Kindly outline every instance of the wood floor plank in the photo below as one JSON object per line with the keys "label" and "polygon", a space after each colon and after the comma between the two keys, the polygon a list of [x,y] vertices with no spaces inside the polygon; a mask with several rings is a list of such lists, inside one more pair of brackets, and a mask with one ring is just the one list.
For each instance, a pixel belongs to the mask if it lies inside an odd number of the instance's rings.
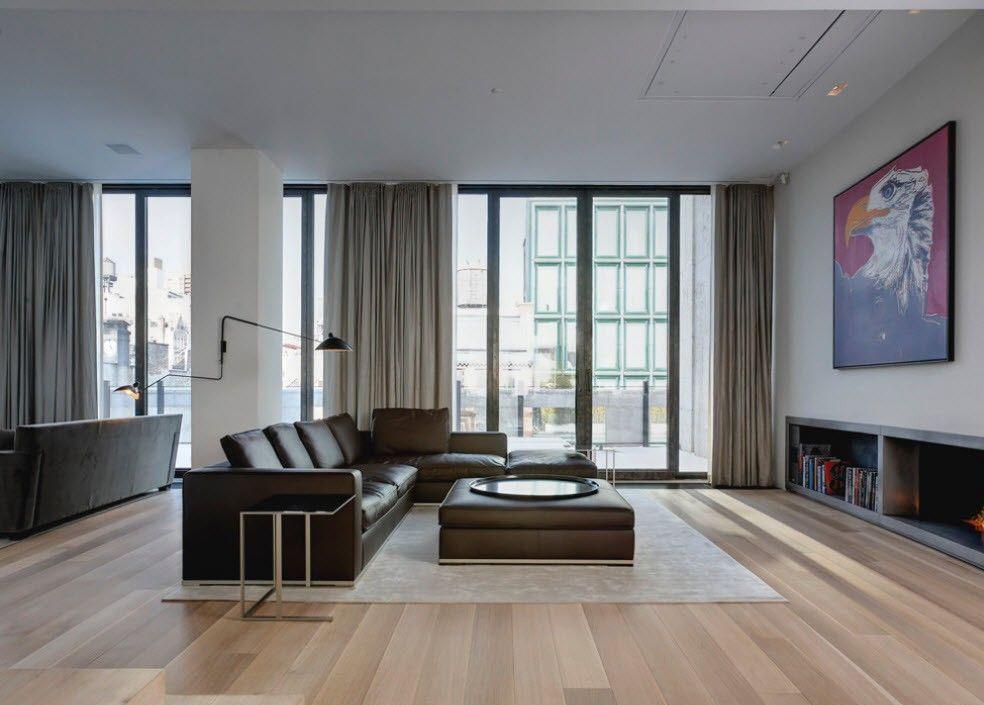
{"label": "wood floor plank", "polygon": [[671,633],[657,616],[649,605],[621,605],[620,610],[653,674],[660,689],[669,705],[714,705],[714,701],[686,656],[676,644]]}
{"label": "wood floor plank", "polygon": [[464,701],[476,613],[476,605],[460,604],[447,604],[440,607],[436,626],[425,659],[414,700],[414,705],[461,705]]}
{"label": "wood floor plank", "polygon": [[312,701],[311,705],[361,705],[404,610],[404,605],[400,604],[371,605]]}
{"label": "wood floor plank", "polygon": [[525,705],[515,701],[514,688],[513,628],[511,606],[504,604],[477,605],[474,624],[464,701],[465,705]]}
{"label": "wood floor plank", "polygon": [[549,605],[512,605],[515,697],[516,702],[525,705],[565,705],[564,687],[552,632]]}
{"label": "wood floor plank", "polygon": [[582,688],[569,688],[564,690],[565,698],[565,705],[618,705],[613,692],[607,688],[596,689]]}
{"label": "wood floor plank", "polygon": [[334,620],[329,623],[320,623],[315,633],[295,658],[289,669],[269,691],[274,694],[300,694],[304,696],[304,702],[311,702],[323,685],[344,649],[353,636],[368,610],[368,606],[363,604],[344,604],[334,606],[332,610]]}
{"label": "wood floor plank", "polygon": [[635,641],[617,606],[592,604],[583,607],[616,700],[619,705],[666,705],[666,700]]}
{"label": "wood floor plank", "polygon": [[582,606],[578,604],[558,604],[549,606],[551,628],[564,688],[575,690],[590,689],[610,690],[610,685],[595,644]]}
{"label": "wood floor plank", "polygon": [[363,701],[363,705],[412,705],[439,614],[439,606],[432,604],[407,605],[394,631],[374,677]]}

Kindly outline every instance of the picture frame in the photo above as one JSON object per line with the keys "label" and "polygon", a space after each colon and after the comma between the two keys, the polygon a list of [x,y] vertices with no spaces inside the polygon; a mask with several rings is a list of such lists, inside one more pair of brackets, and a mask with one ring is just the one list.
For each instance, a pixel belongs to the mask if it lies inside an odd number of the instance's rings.
{"label": "picture frame", "polygon": [[954,355],[955,122],[949,121],[833,197],[833,367],[837,369],[953,361]]}

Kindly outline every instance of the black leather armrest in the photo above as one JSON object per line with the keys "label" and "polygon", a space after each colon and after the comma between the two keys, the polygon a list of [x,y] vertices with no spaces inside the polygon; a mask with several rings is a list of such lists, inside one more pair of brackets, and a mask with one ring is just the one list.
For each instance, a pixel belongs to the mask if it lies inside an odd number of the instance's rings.
{"label": "black leather armrest", "polygon": [[12,451],[1,451],[0,456],[0,533],[18,533],[29,529],[33,526],[37,499],[41,454],[35,453]]}
{"label": "black leather armrest", "polygon": [[451,432],[450,437],[449,450],[453,453],[464,453],[498,455],[504,458],[507,456],[507,439],[506,434],[499,432]]}
{"label": "black leather armrest", "polygon": [[347,526],[328,542],[329,546],[344,544],[344,551],[337,552],[345,557],[345,566],[333,565],[333,571],[352,581],[362,565],[362,476],[360,471],[345,469],[310,469],[206,467],[188,471],[183,478],[182,500],[183,506],[183,578],[187,580],[206,582],[212,580],[229,581],[238,580],[239,512],[275,495],[334,494],[353,494],[352,503],[346,507]]}

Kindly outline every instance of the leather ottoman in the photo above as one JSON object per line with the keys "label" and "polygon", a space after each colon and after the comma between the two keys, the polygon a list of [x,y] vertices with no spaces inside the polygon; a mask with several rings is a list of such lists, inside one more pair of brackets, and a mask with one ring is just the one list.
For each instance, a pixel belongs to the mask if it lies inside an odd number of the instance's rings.
{"label": "leather ottoman", "polygon": [[563,499],[515,499],[478,494],[470,491],[471,479],[462,479],[455,483],[439,509],[440,538],[439,563],[555,563],[632,565],[634,556],[634,509],[608,482],[598,480],[600,490],[592,495]]}

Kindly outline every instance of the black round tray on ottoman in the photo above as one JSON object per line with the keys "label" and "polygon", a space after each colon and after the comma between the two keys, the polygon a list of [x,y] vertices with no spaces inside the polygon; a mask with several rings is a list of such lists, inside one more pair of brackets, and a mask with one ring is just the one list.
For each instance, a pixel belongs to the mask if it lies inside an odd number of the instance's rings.
{"label": "black round tray on ottoman", "polygon": [[525,496],[519,498],[484,494],[472,490],[473,479],[462,479],[455,483],[439,509],[440,538],[439,559],[441,563],[559,563],[631,565],[634,557],[634,509],[606,480],[590,480],[596,487],[593,493],[564,498]]}

